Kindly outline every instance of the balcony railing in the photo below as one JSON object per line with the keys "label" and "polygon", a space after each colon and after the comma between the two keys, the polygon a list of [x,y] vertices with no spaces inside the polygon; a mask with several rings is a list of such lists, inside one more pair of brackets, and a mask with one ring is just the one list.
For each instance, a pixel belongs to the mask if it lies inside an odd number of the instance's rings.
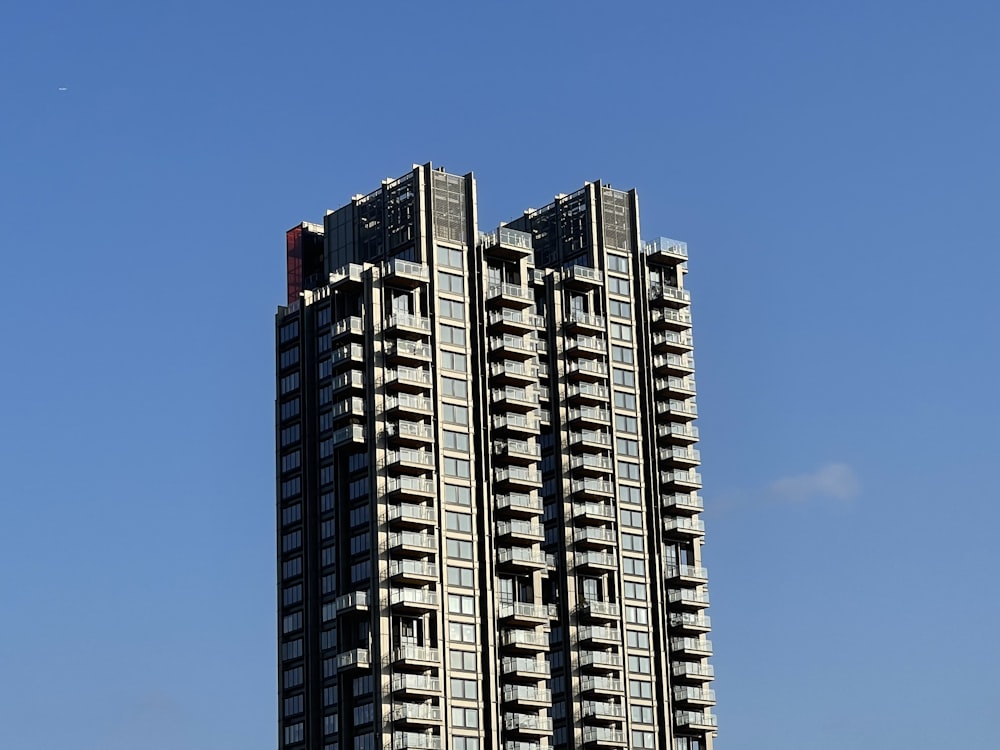
{"label": "balcony railing", "polygon": [[581,641],[596,640],[620,643],[622,639],[621,632],[618,628],[595,626],[585,626],[578,629],[578,636]]}
{"label": "balcony railing", "polygon": [[440,600],[439,596],[437,592],[424,589],[402,588],[395,588],[390,591],[390,605],[416,605],[422,607],[430,607],[435,608],[439,606]]}
{"label": "balcony railing", "polygon": [[620,679],[600,676],[584,676],[581,680],[581,690],[584,692],[606,692],[619,693],[623,692],[624,685]]}
{"label": "balcony railing", "polygon": [[438,574],[438,567],[435,563],[422,561],[410,560],[394,560],[389,562],[389,577],[404,576],[412,576],[428,578],[437,578]]}
{"label": "balcony railing", "polygon": [[703,688],[699,688],[684,686],[680,686],[673,689],[673,697],[676,702],[697,702],[714,703],[716,700],[716,694],[714,690]]}
{"label": "balcony railing", "polygon": [[394,328],[398,327],[414,329],[422,332],[431,333],[431,322],[429,318],[408,313],[402,312],[395,312],[387,319],[386,328]]}
{"label": "balcony railing", "polygon": [[420,646],[404,645],[396,648],[394,654],[395,661],[404,661],[402,660],[425,662],[440,662],[440,650]]}
{"label": "balcony railing", "polygon": [[541,499],[533,496],[521,493],[512,493],[496,496],[496,509],[506,509],[530,511],[541,513],[543,509],[543,503]]}
{"label": "balcony railing", "polygon": [[549,615],[547,606],[543,604],[537,604],[525,602],[506,602],[499,605],[499,619],[505,619],[513,617],[518,617],[530,619],[544,620],[548,619]]}
{"label": "balcony railing", "polygon": [[589,313],[578,310],[571,310],[568,316],[568,321],[593,328],[604,328],[606,322],[604,317],[599,315]]}
{"label": "balcony railing", "polygon": [[392,678],[391,686],[393,692],[406,691],[423,691],[440,692],[441,686],[439,678],[413,674],[395,674]]}
{"label": "balcony railing", "polygon": [[697,678],[714,679],[714,665],[697,662],[673,662],[671,670],[674,677],[688,677]]}
{"label": "balcony railing", "polygon": [[433,407],[433,402],[429,399],[425,397],[402,393],[395,396],[390,396],[386,397],[386,409],[390,410],[398,408],[406,410],[421,411],[431,411]]}
{"label": "balcony railing", "polygon": [[503,657],[501,664],[502,674],[523,673],[533,675],[543,675],[548,676],[551,672],[547,661],[540,661],[532,658],[514,657]]}
{"label": "balcony railing", "polygon": [[412,720],[432,722],[437,722],[441,720],[441,707],[418,704],[404,704],[393,709],[391,716],[391,720],[395,721],[408,720]]}
{"label": "balcony railing", "polygon": [[534,297],[532,291],[528,288],[506,283],[501,284],[489,284],[487,291],[487,299],[491,299],[499,297],[508,297],[534,302]]}
{"label": "balcony railing", "polygon": [[436,486],[434,482],[429,480],[406,476],[388,478],[386,486],[386,492],[390,493],[398,491],[405,492],[414,492],[424,494],[431,494],[435,492]]}
{"label": "balcony railing", "polygon": [[505,714],[504,719],[505,728],[512,731],[517,730],[527,730],[551,732],[553,724],[552,719],[531,714]]}
{"label": "balcony railing", "polygon": [[442,741],[441,737],[424,733],[410,732],[393,732],[392,746],[393,750],[407,750],[410,748],[418,748],[422,750],[441,750],[442,746]]}
{"label": "balcony railing", "polygon": [[709,727],[713,728],[717,726],[717,717],[699,712],[681,711],[675,711],[675,724],[680,727],[688,726],[691,727]]}
{"label": "balcony railing", "polygon": [[583,740],[585,744],[599,743],[619,744],[623,745],[626,744],[626,737],[625,732],[621,730],[602,727],[585,727],[583,730]]}
{"label": "balcony railing", "polygon": [[643,244],[643,252],[648,255],[661,254],[672,256],[678,259],[687,259],[688,255],[687,247],[687,243],[674,240],[665,237],[661,237]]}
{"label": "balcony railing", "polygon": [[551,702],[551,691],[547,689],[534,687],[535,686],[506,685],[503,689],[503,700],[506,702],[516,702],[520,701],[529,702]]}

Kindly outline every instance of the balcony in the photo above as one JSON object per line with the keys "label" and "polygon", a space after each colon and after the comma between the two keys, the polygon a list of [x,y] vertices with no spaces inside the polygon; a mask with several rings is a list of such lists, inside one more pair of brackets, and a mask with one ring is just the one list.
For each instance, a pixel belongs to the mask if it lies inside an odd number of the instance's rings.
{"label": "balcony", "polygon": [[714,666],[700,662],[692,662],[676,661],[672,662],[671,671],[675,680],[698,683],[708,682],[714,680]]}
{"label": "balcony", "polygon": [[690,398],[696,396],[696,383],[693,376],[680,377],[676,376],[669,376],[655,379],[654,384],[655,389],[659,398]]}
{"label": "balcony", "polygon": [[665,329],[681,331],[689,329],[692,323],[690,311],[686,309],[654,308],[651,311],[652,328],[657,329]]}
{"label": "balcony", "polygon": [[356,669],[366,669],[370,668],[370,655],[368,649],[354,649],[337,655],[336,660],[336,664],[338,671],[344,671]]}
{"label": "balcony", "polygon": [[601,503],[578,503],[573,503],[573,512],[574,520],[578,523],[596,525],[605,525],[615,521],[616,515],[614,507]]}
{"label": "balcony", "polygon": [[391,444],[398,446],[404,446],[419,447],[428,445],[433,443],[434,439],[433,431],[430,425],[420,422],[414,422],[406,420],[401,420],[395,423],[386,424],[386,434]]}
{"label": "balcony", "polygon": [[697,404],[694,398],[688,399],[673,399],[657,404],[656,411],[658,416],[668,415],[671,420],[677,422],[684,422],[691,421],[697,418]]}
{"label": "balcony", "polygon": [[662,424],[657,427],[657,437],[661,442],[669,444],[689,445],[699,440],[699,432],[697,427],[687,424],[672,423],[674,424]]}
{"label": "balcony", "polygon": [[617,723],[625,720],[625,709],[624,705],[618,703],[589,701],[584,701],[582,705],[582,716],[589,723]]}
{"label": "balcony", "polygon": [[390,606],[394,612],[402,614],[420,614],[440,610],[440,599],[438,593],[430,590],[413,588],[395,588],[390,591]]}
{"label": "balcony", "polygon": [[511,466],[507,467],[494,469],[494,481],[498,489],[525,490],[539,489],[542,483],[540,474],[533,470],[518,466]]}
{"label": "balcony", "polygon": [[578,629],[578,640],[583,644],[589,644],[601,646],[615,646],[621,644],[622,640],[621,630],[616,627],[592,626],[585,626]]}
{"label": "balcony", "polygon": [[701,475],[692,469],[684,470],[678,470],[661,471],[660,477],[663,488],[667,493],[678,492],[691,492],[702,488]]}
{"label": "balcony", "polygon": [[672,637],[670,640],[670,649],[673,657],[682,658],[682,657],[701,658],[705,658],[711,656],[713,652],[712,647],[712,642],[704,638]]}
{"label": "balcony", "polygon": [[504,714],[504,727],[508,733],[521,736],[544,737],[551,735],[553,723],[551,718],[530,714]]}
{"label": "balcony", "polygon": [[607,455],[583,454],[570,457],[570,468],[574,477],[583,476],[590,476],[607,475],[613,471],[613,462]]}
{"label": "balcony", "polygon": [[698,519],[679,517],[677,518],[669,518],[664,521],[664,533],[667,538],[682,540],[703,537],[705,533],[705,529],[704,522]]}
{"label": "balcony", "polygon": [[392,676],[391,689],[394,694],[413,697],[426,697],[441,693],[440,679],[418,674],[396,674]]}
{"label": "balcony", "polygon": [[383,279],[398,287],[414,288],[429,281],[430,276],[428,267],[422,264],[396,258],[389,261],[384,264],[382,273]]}
{"label": "balcony", "polygon": [[531,465],[539,461],[541,454],[540,447],[526,441],[512,438],[507,440],[498,440],[493,442],[493,453],[503,461],[509,464]]}
{"label": "balcony", "polygon": [[550,647],[548,633],[514,629],[503,631],[500,638],[501,645],[506,652],[535,654],[548,652]]}
{"label": "balcony", "polygon": [[533,255],[532,240],[532,234],[511,229],[502,225],[496,232],[481,233],[479,237],[479,243],[484,253],[493,257],[509,260],[515,260]]}
{"label": "balcony", "polygon": [[352,612],[364,612],[368,611],[368,593],[365,591],[355,591],[337,597],[336,602],[337,614]]}
{"label": "balcony", "polygon": [[705,706],[713,706],[716,702],[716,698],[715,691],[707,688],[693,687],[684,686],[673,688],[673,698],[674,704],[682,707]]}
{"label": "balcony", "polygon": [[364,426],[357,424],[351,424],[334,431],[331,437],[331,443],[333,448],[338,448],[347,444],[363,444],[366,439]]}
{"label": "balcony", "polygon": [[612,444],[612,439],[610,433],[598,431],[582,430],[579,432],[570,432],[568,444],[572,448],[588,448],[594,450],[609,450]]}
{"label": "balcony", "polygon": [[424,451],[407,448],[401,448],[396,451],[386,451],[384,465],[387,470],[395,474],[422,474],[433,470],[435,454],[429,451]]}
{"label": "balcony", "polygon": [[544,326],[544,319],[540,316],[518,310],[505,309],[490,311],[487,316],[487,324],[491,333],[502,333],[527,334]]}
{"label": "balcony", "polygon": [[496,534],[499,542],[521,542],[529,544],[544,542],[544,527],[535,522],[524,520],[515,519],[506,521],[497,521],[496,526]]}
{"label": "balcony", "polygon": [[332,287],[357,285],[362,283],[363,266],[359,264],[351,263],[337,269],[329,274],[328,284]]}
{"label": "balcony", "polygon": [[408,532],[389,533],[387,544],[388,550],[394,554],[414,558],[423,558],[437,552],[438,546],[438,537],[434,534],[428,534]]}
{"label": "balcony", "polygon": [[604,317],[599,315],[589,313],[578,310],[571,310],[568,315],[565,324],[566,331],[587,333],[591,334],[604,332],[606,327],[606,321]]}
{"label": "balcony", "polygon": [[365,379],[363,373],[353,370],[336,376],[331,380],[331,387],[334,393],[338,396],[346,395],[346,393],[351,391],[362,392],[365,390]]}
{"label": "balcony", "polygon": [[675,725],[679,728],[689,729],[703,731],[714,731],[717,727],[717,717],[712,715],[701,712],[685,711],[675,711]]}
{"label": "balcony", "polygon": [[507,386],[506,388],[495,388],[491,390],[491,399],[494,404],[501,407],[505,412],[526,413],[538,407],[540,399],[538,392],[520,387]]}
{"label": "balcony", "polygon": [[501,672],[510,681],[532,682],[536,683],[549,679],[550,673],[549,665],[547,661],[524,657],[504,657],[501,661]]}
{"label": "balcony", "polygon": [[431,334],[432,328],[430,318],[403,312],[394,312],[386,321],[383,332],[388,336],[392,337],[416,339],[427,337]]}
{"label": "balcony", "polygon": [[403,475],[398,477],[390,477],[387,481],[385,490],[387,498],[397,501],[402,500],[413,500],[418,503],[433,498],[436,492],[436,485],[433,481],[412,476]]}
{"label": "balcony", "polygon": [[503,690],[503,704],[520,707],[543,708],[551,704],[551,691],[547,689],[522,685],[504,685]]}
{"label": "balcony", "polygon": [[685,354],[693,350],[693,339],[688,332],[665,331],[653,332],[652,341],[654,351],[679,354]]}
{"label": "balcony", "polygon": [[603,275],[601,271],[592,268],[576,265],[564,267],[562,272],[563,282],[565,286],[576,288],[588,289],[603,286]]}
{"label": "balcony", "polygon": [[614,652],[600,651],[583,651],[580,656],[580,668],[589,672],[608,673],[620,673],[623,667],[623,660],[620,654]]}
{"label": "balcony", "polygon": [[536,354],[536,344],[525,337],[511,334],[506,334],[489,338],[489,348],[491,356],[495,358],[525,361],[533,358]]}
{"label": "balcony", "polygon": [[616,678],[601,676],[583,676],[580,683],[581,687],[581,692],[586,695],[591,695],[597,697],[612,696],[610,697],[619,696],[624,693],[624,686],[621,680]]}
{"label": "balcony", "polygon": [[442,739],[438,736],[424,733],[410,732],[398,732],[393,732],[392,739],[392,750],[407,750],[411,749],[430,750],[442,750]]}
{"label": "balcony", "polygon": [[418,585],[437,582],[438,578],[438,567],[435,563],[418,560],[405,559],[407,560],[394,560],[389,562],[389,577],[392,583]]}
{"label": "balcony", "polygon": [[711,630],[711,618],[706,615],[676,612],[669,615],[669,626],[672,634],[691,634],[698,635],[706,633]]}
{"label": "balcony", "polygon": [[651,262],[674,266],[687,261],[688,253],[686,243],[663,237],[643,243],[643,251]]}
{"label": "balcony", "polygon": [[391,340],[386,342],[385,351],[386,359],[393,364],[422,365],[430,362],[432,350],[428,344],[400,339],[395,341]]}
{"label": "balcony", "polygon": [[543,503],[541,499],[525,493],[511,493],[496,496],[495,503],[495,511],[498,516],[505,517],[531,518],[540,515],[543,510]]}
{"label": "balcony", "polygon": [[690,305],[690,291],[678,288],[659,283],[653,283],[649,289],[649,300],[653,305],[673,308],[678,309]]}
{"label": "balcony", "polygon": [[606,409],[589,406],[581,406],[578,408],[570,408],[568,413],[569,421],[572,426],[577,428],[588,427],[605,428],[609,425],[611,413]]}
{"label": "balcony", "polygon": [[335,422],[341,421],[346,418],[351,419],[363,419],[365,415],[365,406],[364,399],[357,397],[350,397],[337,402],[332,409],[332,415]]}
{"label": "balcony", "polygon": [[421,704],[402,704],[393,709],[389,719],[398,725],[418,728],[434,726],[441,723],[442,712],[440,707]]}
{"label": "balcony", "polygon": [[501,547],[497,551],[497,564],[500,569],[513,572],[528,572],[547,568],[547,557],[543,551],[522,547],[513,547],[505,548]]}
{"label": "balcony", "polygon": [[684,564],[678,565],[667,565],[665,568],[665,579],[672,585],[692,586],[703,585],[707,583],[708,579],[708,573],[707,569],[703,567]]}
{"label": "balcony", "polygon": [[429,390],[433,384],[433,377],[430,371],[419,368],[401,367],[394,369],[386,369],[385,374],[385,383],[386,387],[397,393],[404,392],[420,394]]}
{"label": "balcony", "polygon": [[577,381],[602,381],[607,379],[608,375],[608,368],[607,363],[583,359],[568,362],[566,369],[566,374],[568,378]]}
{"label": "balcony", "polygon": [[614,496],[614,485],[610,482],[589,478],[587,479],[571,480],[570,485],[570,494],[575,501],[595,500],[600,501]]}
{"label": "balcony", "polygon": [[565,354],[570,357],[593,359],[599,359],[606,356],[608,349],[607,342],[601,338],[593,336],[577,336],[569,339],[566,343]]}
{"label": "balcony", "polygon": [[365,349],[359,344],[351,343],[334,349],[330,355],[330,360],[335,371],[348,367],[360,368],[363,364],[365,360]]}
{"label": "balcony", "polygon": [[614,530],[602,527],[585,527],[575,529],[573,533],[573,541],[577,549],[604,549],[617,547],[618,543],[617,535]]}
{"label": "balcony", "polygon": [[668,589],[668,601],[674,609],[701,610],[710,606],[709,595],[707,591],[690,588]]}
{"label": "balcony", "polygon": [[674,515],[682,515],[689,516],[697,514],[704,510],[703,499],[695,494],[685,493],[677,493],[661,496],[664,511]]}
{"label": "balcony", "polygon": [[660,354],[653,357],[653,369],[656,374],[660,376],[675,376],[684,377],[693,374],[694,370],[694,358],[690,355],[666,354]]}
{"label": "balcony", "polygon": [[617,555],[594,551],[587,551],[585,552],[576,552],[574,555],[575,566],[580,569],[598,572],[617,570],[618,566]]}
{"label": "balcony", "polygon": [[550,617],[548,607],[543,604],[537,604],[526,602],[506,602],[499,605],[498,615],[500,622],[505,626],[512,626],[533,627],[541,625],[548,625]]}
{"label": "balcony", "polygon": [[659,449],[659,457],[662,462],[670,466],[675,467],[690,468],[699,465],[701,460],[700,451],[694,448],[674,446],[670,447]]}
{"label": "balcony", "polygon": [[504,307],[523,310],[534,305],[534,294],[530,288],[506,283],[500,284],[490,284],[487,289],[487,304],[491,307]]}
{"label": "balcony", "polygon": [[613,747],[625,747],[627,743],[625,731],[604,727],[583,727],[583,739],[584,745],[594,748]]}
{"label": "balcony", "polygon": [[501,362],[493,362],[490,366],[491,384],[517,385],[522,386],[533,384],[537,381],[537,367],[516,361],[505,360]]}
{"label": "balcony", "polygon": [[400,393],[395,396],[387,396],[385,400],[385,410],[387,414],[397,415],[406,414],[423,416],[431,414],[433,409],[433,402],[428,398],[421,396],[413,395],[406,393]]}
{"label": "balcony", "polygon": [[392,658],[393,663],[397,669],[422,671],[440,666],[440,653],[438,649],[419,646],[404,645],[396,648],[393,653]]}
{"label": "balcony", "polygon": [[569,384],[566,393],[567,401],[576,404],[585,404],[596,405],[607,404],[610,399],[610,390],[605,386],[592,383],[581,382],[577,383]]}
{"label": "balcony", "polygon": [[508,414],[494,415],[492,419],[493,430],[499,435],[511,437],[512,436],[533,436],[537,435],[540,428],[540,423],[537,418],[514,413],[515,414]]}
{"label": "balcony", "polygon": [[350,316],[340,320],[333,324],[331,332],[333,341],[337,341],[343,338],[363,337],[364,333],[364,326],[361,318],[357,316]]}

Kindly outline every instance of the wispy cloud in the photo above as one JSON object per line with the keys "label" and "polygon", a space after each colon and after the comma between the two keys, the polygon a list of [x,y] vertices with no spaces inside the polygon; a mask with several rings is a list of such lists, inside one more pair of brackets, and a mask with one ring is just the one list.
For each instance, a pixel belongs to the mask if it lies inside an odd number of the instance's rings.
{"label": "wispy cloud", "polygon": [[839,501],[851,501],[859,495],[860,485],[857,476],[851,467],[844,463],[829,463],[812,473],[784,477],[770,483],[767,488],[767,494],[770,499],[781,502],[802,503],[830,500]]}

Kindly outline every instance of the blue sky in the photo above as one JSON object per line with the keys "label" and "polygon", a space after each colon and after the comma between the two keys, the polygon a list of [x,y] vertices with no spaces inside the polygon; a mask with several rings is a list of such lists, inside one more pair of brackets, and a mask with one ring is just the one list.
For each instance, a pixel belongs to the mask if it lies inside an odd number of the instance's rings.
{"label": "blue sky", "polygon": [[53,750],[272,750],[275,745],[273,582],[272,315],[283,294],[283,231],[425,161],[477,175],[484,228],[596,178],[639,190],[644,233],[688,240],[694,306],[720,725],[718,749],[997,746],[998,670],[997,431],[1000,150],[1000,5],[986,1],[502,3],[123,3],[26,2],[9,8],[0,29],[0,293],[6,366],[0,369],[0,746]]}

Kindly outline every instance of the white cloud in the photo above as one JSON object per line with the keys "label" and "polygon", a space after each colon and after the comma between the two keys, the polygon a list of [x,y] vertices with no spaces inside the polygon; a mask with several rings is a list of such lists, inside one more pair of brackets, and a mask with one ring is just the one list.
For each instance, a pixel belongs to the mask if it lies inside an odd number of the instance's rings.
{"label": "white cloud", "polygon": [[783,502],[800,503],[828,500],[847,501],[854,499],[859,494],[860,486],[857,476],[851,467],[844,463],[830,463],[811,473],[781,478],[768,485],[768,494],[772,499]]}

